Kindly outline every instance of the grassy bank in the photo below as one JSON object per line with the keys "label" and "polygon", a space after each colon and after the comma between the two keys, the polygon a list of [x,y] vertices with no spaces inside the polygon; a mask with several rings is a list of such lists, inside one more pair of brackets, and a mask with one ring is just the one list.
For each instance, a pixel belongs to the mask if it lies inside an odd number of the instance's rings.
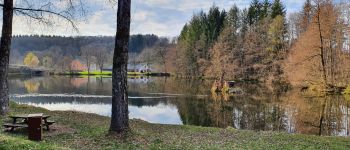
{"label": "grassy bank", "polygon": [[[81,75],[107,75],[111,76],[112,74],[112,72],[110,71],[101,71],[103,72],[97,71],[93,71],[89,72],[85,71],[83,72],[79,72],[76,74]],[[128,75],[149,75],[149,73],[132,72],[131,72],[128,72]]]}
{"label": "grassy bank", "polygon": [[[166,125],[152,124],[139,120],[130,120],[131,132],[125,140],[121,140],[107,135],[109,122],[109,118],[92,114],[74,112],[70,111],[49,111],[45,109],[11,103],[11,114],[35,113],[42,112],[53,116],[53,118],[57,123],[51,132],[44,132],[44,141],[39,143],[26,140],[26,133],[21,130],[11,133],[0,131],[0,149],[93,149],[350,149],[350,138],[340,137],[325,137],[291,134],[272,132],[260,132],[236,130],[232,128],[223,129],[198,127],[194,126],[188,126]],[[7,119],[1,118],[0,125]]]}

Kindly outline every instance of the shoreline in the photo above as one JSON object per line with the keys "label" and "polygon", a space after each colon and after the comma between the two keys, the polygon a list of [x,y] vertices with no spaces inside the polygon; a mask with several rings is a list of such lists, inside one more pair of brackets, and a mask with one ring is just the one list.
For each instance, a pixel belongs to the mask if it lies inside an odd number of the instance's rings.
{"label": "shoreline", "polygon": [[[126,139],[122,141],[107,135],[110,118],[93,114],[70,111],[51,111],[41,108],[25,105],[21,105],[11,101],[10,108],[10,114],[23,114],[41,112],[50,115],[58,123],[54,127],[52,133],[44,132],[44,140],[40,143],[28,141],[25,132],[16,130],[16,134],[0,131],[0,149],[21,149],[25,148],[38,149],[133,149],[282,149],[350,149],[350,137],[344,137],[316,136],[310,135],[292,134],[269,131],[256,131],[238,130],[231,128],[224,129],[208,127],[202,127],[186,125],[170,125],[154,124],[135,119],[130,120],[130,126],[131,130]],[[0,119],[0,125],[7,120],[5,119]]]}

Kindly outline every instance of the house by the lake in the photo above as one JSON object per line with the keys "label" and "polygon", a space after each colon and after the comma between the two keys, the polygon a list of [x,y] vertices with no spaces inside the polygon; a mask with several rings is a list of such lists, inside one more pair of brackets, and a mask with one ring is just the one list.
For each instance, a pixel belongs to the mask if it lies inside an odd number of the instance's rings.
{"label": "house by the lake", "polygon": [[[128,64],[128,72],[146,73],[150,73],[152,71],[150,65],[146,64]],[[105,71],[112,71],[113,66],[109,66],[107,67],[106,67],[102,70]]]}

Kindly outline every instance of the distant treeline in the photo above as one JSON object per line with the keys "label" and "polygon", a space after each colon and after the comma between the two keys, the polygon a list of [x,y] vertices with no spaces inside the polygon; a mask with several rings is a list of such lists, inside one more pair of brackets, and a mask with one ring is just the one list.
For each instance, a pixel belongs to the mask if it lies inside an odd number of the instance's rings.
{"label": "distant treeline", "polygon": [[[92,43],[96,43],[108,46],[111,51],[114,46],[114,36],[87,36],[69,37],[57,36],[25,35],[21,35],[19,36],[14,36],[13,38],[12,49],[16,49],[20,53],[24,54],[30,51],[44,51],[49,49],[52,47],[60,47],[63,51],[64,54],[69,54],[74,55],[78,54],[81,47]],[[157,43],[161,38],[156,35],[151,34],[147,35],[132,35],[130,39],[130,43],[129,47],[131,53],[140,53],[144,49],[152,46]]]}
{"label": "distant treeline", "polygon": [[[102,70],[103,68],[111,66],[112,62],[115,39],[113,36],[83,36],[71,37],[40,35],[24,35],[20,36],[14,36],[13,39],[12,50],[10,56],[10,64],[17,65],[25,65],[31,67],[44,67],[56,72],[66,72],[90,70]],[[130,54],[130,61],[141,63],[145,61],[138,60],[136,56],[141,55],[145,51],[150,52],[151,50],[153,54],[159,54],[152,51],[160,45],[166,46],[170,41],[166,38],[151,34],[145,35],[132,35],[130,38],[129,50]],[[155,60],[159,60],[154,58],[153,58]],[[156,56],[160,55],[151,55]]]}

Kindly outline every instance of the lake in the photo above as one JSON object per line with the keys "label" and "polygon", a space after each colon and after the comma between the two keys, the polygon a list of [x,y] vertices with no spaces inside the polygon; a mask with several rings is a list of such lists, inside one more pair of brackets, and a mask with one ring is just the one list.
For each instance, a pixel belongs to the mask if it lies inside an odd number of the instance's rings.
{"label": "lake", "polygon": [[[129,114],[130,118],[138,118],[152,123],[201,126],[226,128],[230,126],[239,129],[261,131],[275,131],[316,135],[349,136],[349,115],[350,97],[338,95],[318,98],[305,96],[296,90],[285,93],[280,92],[279,88],[269,87],[258,84],[237,84],[245,92],[240,95],[215,94],[210,92],[210,88],[213,81],[207,80],[193,80],[159,77],[137,77],[128,79],[129,87]],[[21,104],[27,104],[45,108],[51,110],[71,110],[97,114],[105,116],[111,116],[111,78],[104,78],[92,77],[88,78],[56,76],[49,76],[45,77],[9,77],[11,99]]]}

